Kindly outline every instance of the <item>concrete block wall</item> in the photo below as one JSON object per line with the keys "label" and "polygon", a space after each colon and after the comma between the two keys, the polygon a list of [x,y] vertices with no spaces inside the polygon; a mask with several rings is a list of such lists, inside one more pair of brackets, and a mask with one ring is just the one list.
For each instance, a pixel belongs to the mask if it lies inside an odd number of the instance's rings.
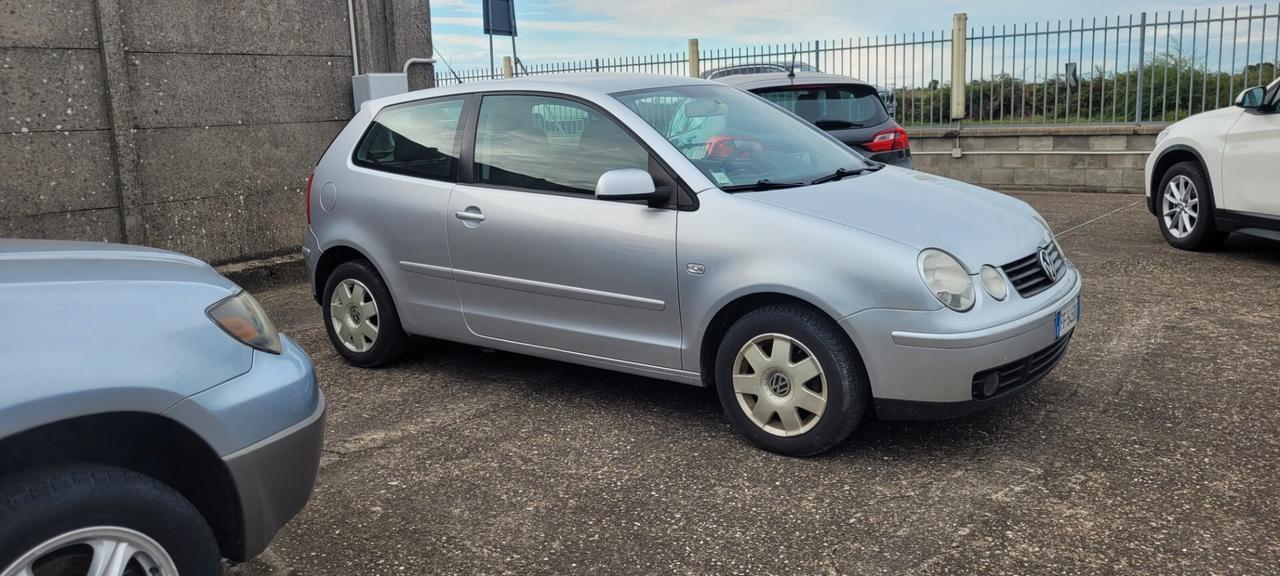
{"label": "concrete block wall", "polygon": [[[1164,125],[1108,125],[1091,126],[989,127],[908,130],[916,169],[995,189],[1020,190],[1143,193],[1143,170],[1147,156],[1154,146],[1155,136]],[[953,148],[961,149],[960,158],[953,157]]]}
{"label": "concrete block wall", "polygon": [[[346,1],[339,0],[0,0],[0,173],[0,236],[128,242],[182,251],[218,264],[295,250],[305,228],[304,185],[314,163],[352,113],[351,85],[352,65]],[[356,0],[362,71],[397,71],[405,57],[429,57],[429,0]],[[429,66],[415,72],[415,88],[433,76]]]}

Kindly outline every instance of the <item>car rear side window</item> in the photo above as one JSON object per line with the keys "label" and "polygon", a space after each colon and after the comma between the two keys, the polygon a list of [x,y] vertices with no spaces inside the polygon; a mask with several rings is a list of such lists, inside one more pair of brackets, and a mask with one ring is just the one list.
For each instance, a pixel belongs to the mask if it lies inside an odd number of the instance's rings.
{"label": "car rear side window", "polygon": [[872,126],[888,120],[887,112],[875,89],[867,85],[854,84],[796,87],[766,88],[754,91],[759,95],[796,114],[825,130],[836,130]]}
{"label": "car rear side window", "polygon": [[611,119],[590,107],[571,100],[550,97],[519,95],[496,95],[483,97],[475,141],[475,174],[477,183],[556,192],[592,194],[599,176],[607,171],[626,168],[648,169],[648,153],[633,137]]}
{"label": "car rear side window", "polygon": [[353,161],[358,165],[372,169],[438,180],[453,180],[457,177],[460,144],[458,136],[460,120],[465,100],[461,97],[404,103],[388,107],[379,112],[356,148]]}

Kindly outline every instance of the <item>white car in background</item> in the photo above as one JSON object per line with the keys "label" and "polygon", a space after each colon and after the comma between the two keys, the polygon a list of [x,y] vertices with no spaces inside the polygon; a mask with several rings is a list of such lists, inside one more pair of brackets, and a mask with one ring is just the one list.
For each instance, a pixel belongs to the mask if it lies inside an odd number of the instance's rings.
{"label": "white car in background", "polygon": [[1149,210],[1156,216],[1161,233],[1171,246],[1186,250],[1202,250],[1218,247],[1232,231],[1280,241],[1280,136],[1280,78],[1265,87],[1252,87],[1240,93],[1233,106],[1199,114],[1170,125],[1157,136],[1156,145],[1145,166],[1146,191]]}

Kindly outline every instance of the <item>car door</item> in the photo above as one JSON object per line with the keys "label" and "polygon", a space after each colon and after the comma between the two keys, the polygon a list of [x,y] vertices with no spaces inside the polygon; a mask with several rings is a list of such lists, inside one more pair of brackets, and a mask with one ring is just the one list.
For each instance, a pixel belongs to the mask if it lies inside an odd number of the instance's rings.
{"label": "car door", "polygon": [[449,207],[449,249],[465,320],[470,330],[483,337],[661,367],[679,368],[681,345],[675,251],[676,211],[638,203],[599,201],[593,195],[596,180],[606,170],[650,167],[649,152],[612,118],[584,102],[546,95],[493,94],[482,97],[475,121],[472,171],[453,192]]}
{"label": "car door", "polygon": [[394,294],[401,322],[410,333],[443,336],[461,328],[457,291],[448,272],[449,258],[446,231],[448,200],[454,187],[460,165],[461,123],[467,99],[465,95],[407,102],[381,109],[361,138],[351,158],[353,167],[348,180],[338,183],[342,193],[333,208],[344,215],[334,223],[354,228],[334,235],[363,239],[361,246],[378,267]]}
{"label": "car door", "polygon": [[1226,201],[1224,208],[1234,211],[1280,217],[1280,186],[1276,185],[1276,164],[1280,157],[1280,81],[1272,84],[1267,94],[1264,107],[1246,110],[1229,130],[1223,152],[1222,162],[1224,187]]}

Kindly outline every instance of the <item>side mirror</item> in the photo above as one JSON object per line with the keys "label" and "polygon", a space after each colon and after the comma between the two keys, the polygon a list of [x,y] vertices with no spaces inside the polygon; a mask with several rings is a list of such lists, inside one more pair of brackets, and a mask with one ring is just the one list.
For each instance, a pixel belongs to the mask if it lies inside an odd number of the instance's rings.
{"label": "side mirror", "polygon": [[1262,107],[1265,94],[1265,88],[1256,86],[1243,90],[1234,101],[1234,105],[1246,109],[1256,109]]}
{"label": "side mirror", "polygon": [[648,201],[652,204],[669,200],[670,194],[665,188],[660,190],[656,188],[654,180],[647,171],[633,168],[607,171],[600,176],[596,184],[595,195],[596,199],[611,201],[628,201],[643,200]]}

